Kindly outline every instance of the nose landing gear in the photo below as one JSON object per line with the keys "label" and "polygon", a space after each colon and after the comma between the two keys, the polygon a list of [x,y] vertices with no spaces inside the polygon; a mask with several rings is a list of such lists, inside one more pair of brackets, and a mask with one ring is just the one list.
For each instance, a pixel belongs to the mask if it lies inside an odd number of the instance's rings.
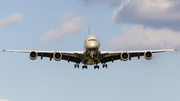
{"label": "nose landing gear", "polygon": [[94,51],[91,51],[91,55],[90,53],[91,58],[94,58]]}

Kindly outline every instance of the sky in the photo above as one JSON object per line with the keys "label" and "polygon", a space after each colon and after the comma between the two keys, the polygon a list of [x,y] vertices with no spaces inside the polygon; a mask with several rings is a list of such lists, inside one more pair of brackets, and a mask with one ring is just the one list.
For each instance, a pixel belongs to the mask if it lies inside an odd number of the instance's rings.
{"label": "sky", "polygon": [[[88,25],[91,29],[91,34],[97,36],[101,42],[100,51],[119,51],[138,50],[171,49],[180,49],[180,1],[176,0],[50,0],[0,0],[0,50],[6,49],[13,50],[38,50],[61,51],[83,51],[84,41],[88,34]],[[99,64],[100,68],[99,70],[94,70],[93,66],[88,66],[87,70],[81,69],[82,63],[79,69],[74,69],[74,63],[65,61],[63,60],[59,62],[47,58],[32,60],[29,59],[29,54],[23,53],[16,53],[0,52],[0,101],[77,101],[150,101],[180,101],[180,61],[180,52],[170,52],[154,54],[152,60],[147,60],[142,56],[138,61],[138,58],[132,58],[132,60],[124,62],[119,60],[107,63],[109,68],[103,69],[101,64]]]}

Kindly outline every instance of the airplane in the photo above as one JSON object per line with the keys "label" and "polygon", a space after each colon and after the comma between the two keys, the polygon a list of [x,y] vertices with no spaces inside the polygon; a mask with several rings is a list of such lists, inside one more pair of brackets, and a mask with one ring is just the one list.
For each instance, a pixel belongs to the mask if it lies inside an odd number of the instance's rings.
{"label": "airplane", "polygon": [[138,57],[139,60],[140,58],[140,56],[145,56],[143,57],[147,60],[151,60],[153,56],[153,53],[157,53],[171,51],[177,51],[177,49],[173,49],[157,50],[150,50],[132,51],[101,51],[99,50],[100,46],[100,42],[98,38],[95,36],[90,34],[90,27],[89,30],[89,36],[85,39],[84,46],[84,51],[42,51],[24,50],[4,50],[2,51],[10,52],[14,52],[29,53],[29,57],[32,61],[33,60],[37,59],[38,55],[42,60],[44,56],[50,58],[50,62],[52,59],[52,57],[55,61],[66,60],[69,62],[73,62],[75,63],[74,68],[79,68],[79,64],[81,63],[85,65],[82,65],[82,69],[87,69],[87,65],[94,65],[94,69],[99,69],[99,65],[97,64],[101,63],[103,68],[107,68],[107,62],[112,62],[116,60],[126,61],[129,60],[134,57]]}

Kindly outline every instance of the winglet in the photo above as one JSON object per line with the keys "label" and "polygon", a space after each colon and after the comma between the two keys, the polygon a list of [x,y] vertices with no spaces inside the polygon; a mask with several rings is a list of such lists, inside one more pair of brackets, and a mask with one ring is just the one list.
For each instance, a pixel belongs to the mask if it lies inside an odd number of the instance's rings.
{"label": "winglet", "polygon": [[90,36],[90,25],[88,29],[88,33]]}

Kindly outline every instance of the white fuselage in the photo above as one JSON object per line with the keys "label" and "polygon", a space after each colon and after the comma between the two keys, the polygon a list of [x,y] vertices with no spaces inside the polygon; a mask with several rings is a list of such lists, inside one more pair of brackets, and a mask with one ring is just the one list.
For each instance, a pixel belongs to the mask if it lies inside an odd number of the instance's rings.
{"label": "white fuselage", "polygon": [[93,35],[89,35],[86,39],[84,45],[84,61],[83,59],[82,63],[88,65],[92,65],[100,63],[99,58],[99,51],[100,43],[99,39],[95,36]]}

